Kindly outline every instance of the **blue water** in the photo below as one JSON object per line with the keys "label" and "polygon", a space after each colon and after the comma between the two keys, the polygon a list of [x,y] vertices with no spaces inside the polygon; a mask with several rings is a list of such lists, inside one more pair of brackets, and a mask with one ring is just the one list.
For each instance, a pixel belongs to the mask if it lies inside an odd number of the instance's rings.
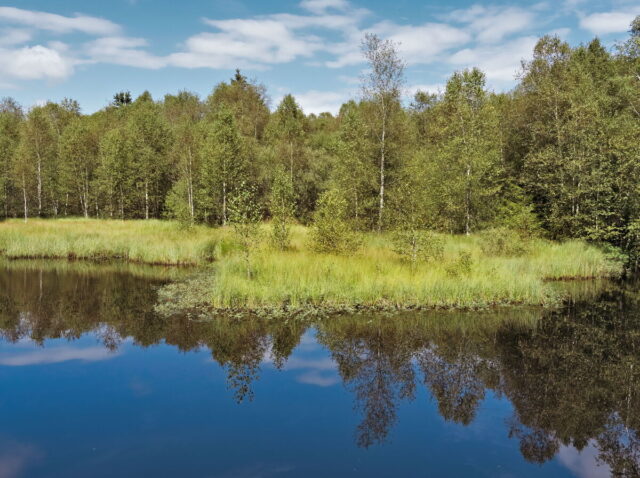
{"label": "blue water", "polygon": [[[517,410],[504,392],[507,386],[485,385],[469,419],[444,416],[430,386],[426,386],[418,355],[411,355],[403,365],[416,389],[405,394],[382,356],[363,345],[351,358],[368,358],[368,365],[350,372],[339,369],[336,348],[332,350],[318,338],[323,325],[302,325],[293,350],[279,368],[272,362],[273,335],[258,336],[258,353],[250,360],[241,353],[238,364],[253,363],[247,388],[233,385],[230,362],[212,357],[215,350],[193,330],[180,340],[160,329],[156,343],[140,345],[134,336],[117,332],[118,316],[105,323],[104,311],[86,312],[90,330],[76,333],[73,326],[80,320],[75,292],[66,297],[55,285],[56,305],[42,307],[41,298],[49,284],[68,283],[93,295],[101,295],[106,287],[122,287],[122,278],[94,281],[92,277],[50,272],[36,294],[29,293],[29,287],[5,289],[4,338],[0,342],[0,477],[150,476],[219,477],[361,476],[366,477],[442,476],[463,477],[597,477],[610,475],[608,464],[597,464],[598,444],[591,440],[579,451],[571,444],[560,444],[550,458],[539,464],[524,458],[518,436],[508,436]],[[18,275],[32,285],[37,277],[30,272],[4,271],[4,280],[16,284]],[[219,350],[247,346],[246,338],[231,338],[220,341]],[[135,280],[138,289],[155,291],[157,284],[127,277],[124,286]],[[154,314],[146,316],[145,327],[154,328]],[[156,319],[166,328],[169,319]],[[75,317],[66,324],[65,313]],[[458,380],[453,371],[447,380]],[[47,320],[46,331],[38,329]],[[394,353],[383,348],[382,355]]]}

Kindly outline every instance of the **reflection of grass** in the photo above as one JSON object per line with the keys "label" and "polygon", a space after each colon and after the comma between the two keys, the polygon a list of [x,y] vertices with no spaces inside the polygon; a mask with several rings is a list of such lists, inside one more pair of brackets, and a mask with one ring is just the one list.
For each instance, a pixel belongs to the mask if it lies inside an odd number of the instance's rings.
{"label": "reflection of grass", "polygon": [[110,259],[122,259],[132,262],[169,265],[200,264],[213,259],[226,232],[204,227],[195,227],[189,230],[181,230],[176,223],[156,220],[121,221],[115,220],[72,219],[44,220],[32,219],[26,224],[17,220],[0,223],[0,252],[10,258],[63,258],[101,260]]}
{"label": "reflection of grass", "polygon": [[175,281],[183,279],[192,275],[194,269],[190,267],[178,267],[142,264],[119,261],[102,261],[98,263],[86,261],[72,261],[57,259],[20,259],[8,260],[0,257],[0,269],[19,271],[37,271],[59,273],[64,274],[69,273],[87,276],[96,276],[104,274],[125,274],[141,279],[165,281]]}
{"label": "reflection of grass", "polygon": [[342,256],[314,253],[308,247],[308,230],[300,225],[292,229],[292,249],[284,252],[271,250],[265,245],[252,255],[252,274],[250,279],[229,229],[198,227],[184,231],[170,221],[110,221],[75,219],[52,220],[10,221],[0,224],[0,250],[9,258],[51,257],[96,259],[119,258],[134,262],[156,264],[201,264],[215,260],[206,283],[191,284],[197,292],[191,300],[207,297],[215,309],[248,309],[257,310],[325,308],[342,310],[361,307],[387,309],[432,307],[453,308],[469,308],[511,304],[542,305],[556,303],[563,291],[548,280],[606,277],[618,274],[620,266],[599,249],[577,240],[560,243],[536,240],[528,244],[525,255],[515,256],[483,253],[484,236],[444,236],[444,254],[440,260],[411,267],[393,252],[388,235],[366,234],[362,247],[357,253]]}

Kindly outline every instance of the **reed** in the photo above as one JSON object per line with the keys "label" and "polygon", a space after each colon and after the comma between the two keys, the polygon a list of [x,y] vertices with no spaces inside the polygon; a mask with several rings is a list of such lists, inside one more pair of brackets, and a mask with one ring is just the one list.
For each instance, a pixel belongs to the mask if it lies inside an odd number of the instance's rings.
{"label": "reed", "polygon": [[443,235],[444,253],[440,260],[414,265],[408,264],[393,252],[390,235],[366,234],[359,250],[347,255],[314,253],[309,247],[308,229],[299,225],[292,228],[292,248],[287,251],[277,251],[269,247],[265,228],[263,245],[252,253],[250,261],[252,272],[249,276],[230,229],[199,226],[186,230],[169,221],[127,221],[84,219],[59,219],[55,220],[31,220],[27,223],[16,220],[0,223],[0,253],[9,259],[28,258],[55,258],[99,260],[120,259],[136,263],[174,265],[202,265],[212,263],[210,270],[198,277],[207,278],[208,284],[198,284],[210,298],[210,304],[214,309],[260,310],[321,308],[343,310],[358,308],[400,309],[425,308],[479,308],[498,305],[555,305],[566,293],[550,281],[612,277],[621,273],[621,262],[612,258],[599,248],[581,241],[552,242],[536,238],[527,244],[525,253],[517,256],[486,253],[483,235],[459,236]]}

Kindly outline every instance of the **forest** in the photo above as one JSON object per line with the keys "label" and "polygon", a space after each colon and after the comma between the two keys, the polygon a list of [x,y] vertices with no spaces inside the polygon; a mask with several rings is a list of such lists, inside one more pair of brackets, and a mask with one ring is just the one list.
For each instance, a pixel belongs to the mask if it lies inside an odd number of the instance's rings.
{"label": "forest", "polygon": [[[134,99],[128,91],[116,93],[112,103],[92,114],[82,114],[80,105],[72,99],[35,106],[26,111],[10,97],[0,103],[0,215],[5,218],[58,218],[70,216],[127,219],[176,219],[186,227],[197,224],[224,225],[240,217],[272,221],[286,246],[288,226],[341,219],[355,231],[429,231],[467,234],[496,227],[536,234],[552,239],[577,238],[618,246],[633,254],[640,242],[640,16],[633,21],[628,39],[609,50],[598,39],[573,47],[554,36],[540,37],[530,61],[523,61],[514,90],[498,93],[488,90],[484,73],[476,68],[453,73],[439,94],[417,92],[411,101],[404,101],[404,63],[394,43],[369,34],[362,41],[362,51],[370,66],[362,80],[362,95],[342,105],[338,114],[305,114],[291,94],[272,106],[265,87],[237,71],[231,80],[218,84],[206,99],[186,90],[155,100],[147,91]],[[328,225],[333,234],[340,226]]]}

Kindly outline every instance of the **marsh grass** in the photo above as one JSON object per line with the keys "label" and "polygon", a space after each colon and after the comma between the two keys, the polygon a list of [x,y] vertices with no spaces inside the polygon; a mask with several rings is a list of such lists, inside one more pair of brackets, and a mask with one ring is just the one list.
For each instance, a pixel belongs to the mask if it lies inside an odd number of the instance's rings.
{"label": "marsh grass", "polygon": [[480,237],[443,236],[444,250],[441,259],[413,266],[393,252],[389,237],[374,234],[366,235],[361,250],[351,255],[318,254],[307,249],[306,229],[298,227],[292,231],[293,250],[284,252],[264,249],[255,254],[253,260],[254,275],[250,281],[242,275],[242,265],[237,257],[231,256],[215,265],[211,304],[218,309],[263,309],[284,308],[293,310],[317,307],[339,310],[347,309],[479,308],[501,305],[549,305],[558,303],[564,296],[562,288],[554,286],[549,281],[617,276],[621,271],[621,265],[597,248],[580,241],[557,243],[541,240],[532,240],[525,255],[515,256],[488,255],[483,250]]}
{"label": "marsh grass", "polygon": [[31,219],[27,223],[17,220],[12,220],[0,223],[0,254],[12,259],[37,258],[54,258],[100,260],[118,259],[138,263],[162,265],[196,265],[214,261],[217,256],[229,249],[229,231],[212,229],[202,226],[184,229],[177,222],[153,220],[122,220],[68,219],[47,220]]}
{"label": "marsh grass", "polygon": [[[551,281],[612,277],[621,273],[621,262],[610,257],[603,250],[580,241],[554,242],[536,239],[529,241],[525,255],[486,253],[486,237],[442,235],[443,253],[437,260],[411,264],[394,252],[391,235],[365,234],[358,252],[340,255],[313,252],[310,247],[309,229],[301,226],[291,227],[291,247],[285,251],[274,250],[266,240],[250,257],[253,274],[248,278],[245,263],[231,229],[199,226],[184,230],[176,223],[165,221],[113,221],[85,219],[61,219],[55,220],[6,221],[0,224],[0,254],[10,259],[27,258],[54,258],[99,260],[120,259],[136,263],[174,265],[196,265],[213,264],[200,276],[208,279],[199,286],[214,309],[254,311],[299,310],[318,308],[329,310],[442,308],[481,308],[498,305],[554,305],[567,293]],[[263,224],[266,233],[270,225]]]}

